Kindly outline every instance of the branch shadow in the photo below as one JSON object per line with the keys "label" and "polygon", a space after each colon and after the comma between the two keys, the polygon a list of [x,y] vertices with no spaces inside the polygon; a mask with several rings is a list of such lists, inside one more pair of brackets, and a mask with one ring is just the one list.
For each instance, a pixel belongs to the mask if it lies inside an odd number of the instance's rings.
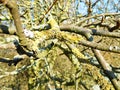
{"label": "branch shadow", "polygon": [[0,58],[0,62],[7,63],[8,63],[9,67],[10,66],[13,64],[16,66],[19,61],[23,60],[23,58],[15,58],[12,60],[10,59]]}

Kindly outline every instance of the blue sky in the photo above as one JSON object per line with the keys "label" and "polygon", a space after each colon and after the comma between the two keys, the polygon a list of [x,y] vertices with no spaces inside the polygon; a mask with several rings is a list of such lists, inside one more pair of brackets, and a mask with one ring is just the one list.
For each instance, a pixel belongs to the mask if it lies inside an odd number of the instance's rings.
{"label": "blue sky", "polygon": [[[94,14],[97,14],[97,13],[105,13],[105,12],[120,12],[120,0],[101,0],[101,2],[98,2],[94,8],[93,8],[93,12]],[[84,15],[87,14],[87,8],[84,2],[79,2],[79,0],[76,0],[76,6],[79,3],[79,6],[78,6],[78,11],[79,13]],[[96,0],[91,0],[92,2],[95,2]],[[119,8],[119,10],[116,9],[117,6]],[[116,4],[116,6],[114,6]],[[117,5],[118,4],[118,5]],[[98,7],[99,7],[99,8]]]}

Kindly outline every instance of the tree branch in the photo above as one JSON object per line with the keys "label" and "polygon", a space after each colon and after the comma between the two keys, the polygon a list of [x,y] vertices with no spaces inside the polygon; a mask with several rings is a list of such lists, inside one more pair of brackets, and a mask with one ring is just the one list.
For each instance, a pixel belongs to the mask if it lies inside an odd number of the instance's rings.
{"label": "tree branch", "polygon": [[63,31],[67,31],[76,33],[84,35],[87,33],[89,33],[93,35],[105,36],[117,38],[120,38],[120,33],[114,32],[110,32],[102,30],[90,29],[80,27],[72,25],[62,25],[64,26],[60,26],[60,29]]}
{"label": "tree branch", "polygon": [[0,0],[0,3],[5,4],[5,6],[10,10],[10,14],[11,13],[14,20],[15,25],[16,27],[16,31],[18,32],[16,32],[19,37],[20,43],[22,46],[26,46],[27,49],[30,50],[29,48],[29,44],[30,44],[28,41],[28,40],[25,35],[24,33],[20,19],[20,16],[18,10],[19,12],[18,7],[16,1],[14,0],[10,1],[12,0]]}
{"label": "tree branch", "polygon": [[98,49],[103,51],[107,51],[116,53],[120,53],[120,49],[114,48],[114,46],[103,45],[95,42],[84,41],[80,41],[79,44],[89,47],[93,48],[94,49]]}
{"label": "tree branch", "polygon": [[86,18],[80,21],[75,24],[76,25],[80,26],[81,24],[82,23],[86,21],[87,20],[91,19],[92,18],[99,17],[104,15],[105,16],[109,16],[120,15],[120,13],[106,13],[102,14],[99,14],[92,16]]}
{"label": "tree branch", "polygon": [[93,49],[93,51],[98,61],[102,67],[106,75],[107,77],[108,75],[108,77],[111,81],[113,85],[116,90],[120,90],[120,86],[119,86],[117,81],[116,78],[115,74],[114,73],[111,69],[109,65],[105,60],[103,56],[101,54],[99,50]]}

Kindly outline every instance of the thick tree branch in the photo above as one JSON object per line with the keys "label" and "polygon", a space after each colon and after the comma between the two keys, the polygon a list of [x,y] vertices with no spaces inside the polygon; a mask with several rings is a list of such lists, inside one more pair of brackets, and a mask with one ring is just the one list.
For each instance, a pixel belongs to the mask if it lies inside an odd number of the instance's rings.
{"label": "thick tree branch", "polygon": [[18,10],[19,12],[18,7],[16,1],[14,0],[10,1],[12,0],[0,0],[0,3],[6,4],[4,5],[10,10],[10,14],[11,13],[14,20],[15,25],[16,27],[16,31],[18,32],[16,32],[19,37],[20,43],[22,46],[26,46],[27,49],[29,49],[29,45],[28,40],[25,35],[24,33],[20,19],[20,16]]}
{"label": "thick tree branch", "polygon": [[93,35],[106,36],[111,37],[120,38],[120,33],[114,32],[110,32],[102,30],[90,29],[80,27],[72,25],[63,25],[65,26],[60,26],[60,29],[63,31],[67,31],[76,33],[84,35],[87,33],[89,33]]}

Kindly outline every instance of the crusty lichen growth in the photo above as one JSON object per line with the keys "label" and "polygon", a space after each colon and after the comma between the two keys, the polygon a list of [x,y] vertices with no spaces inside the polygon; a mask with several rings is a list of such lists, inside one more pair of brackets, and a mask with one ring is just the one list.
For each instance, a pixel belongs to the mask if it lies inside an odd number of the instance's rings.
{"label": "crusty lichen growth", "polygon": [[[80,59],[87,60],[88,58],[84,56],[76,46],[76,43],[79,43],[80,40],[84,40],[84,39],[81,35],[73,34],[65,32],[59,30],[59,27],[55,20],[53,18],[47,22],[51,25],[51,29],[47,30],[44,30],[40,32],[36,31],[34,31],[35,37],[35,39],[33,39],[34,43],[31,47],[33,48],[33,50],[37,51],[37,57],[39,57],[39,59],[35,60],[37,61],[31,60],[31,63],[35,63],[34,64],[30,71],[28,71],[30,74],[29,81],[30,89],[34,90],[35,89],[39,87],[43,88],[43,90],[45,89],[45,85],[49,84],[51,82],[55,82],[55,79],[51,79],[54,77],[54,78],[56,77],[60,79],[61,81],[58,83],[56,83],[59,87],[60,83],[64,85],[64,86],[68,84],[66,83],[73,82],[73,86],[75,85],[74,83],[76,82],[80,83],[81,86],[83,84],[87,87],[85,88],[91,89],[93,86],[94,85],[98,84],[100,86],[101,90],[114,90],[110,82],[103,77],[99,71],[100,70],[96,67],[88,64],[81,64],[83,63],[78,60]],[[73,74],[66,72],[63,77],[62,75],[64,74],[62,72],[65,70],[60,68],[60,70],[58,71],[54,71],[55,67],[55,63],[58,62],[57,57],[59,57],[60,53],[58,50],[58,48],[56,45],[57,42],[63,42],[66,46],[67,50],[71,53],[67,56],[70,60],[69,61],[73,64],[74,68],[75,69],[70,69],[70,72],[73,72]],[[77,72],[78,77],[76,81],[75,76]],[[63,55],[65,51],[63,49]],[[60,67],[62,66],[57,66]],[[66,62],[65,64],[67,64]],[[72,78],[71,76],[72,74]]]}
{"label": "crusty lichen growth", "polygon": [[[86,64],[86,62],[89,63],[88,58],[83,55],[85,54],[82,54],[77,45],[79,42],[80,41],[85,39],[80,35],[74,33],[70,33],[62,31],[61,32],[57,23],[54,18],[49,18],[51,19],[47,22],[49,23],[51,27],[49,30],[37,31],[33,31],[34,35],[34,38],[30,39],[29,40],[29,47],[30,49],[35,51],[38,58],[35,60],[32,58],[30,58],[30,60],[32,67],[28,69],[27,74],[28,72],[28,76],[29,90],[35,90],[39,88],[41,90],[45,90],[45,87],[49,85],[53,86],[56,85],[56,87],[62,88],[66,90],[68,90],[67,87],[69,86],[72,88],[69,88],[69,89],[79,86],[78,89],[79,90],[85,86],[87,89],[91,89],[93,86],[97,84],[101,89],[102,90],[114,90],[110,82],[103,77],[99,71],[100,71],[98,68],[92,65],[88,64]],[[66,51],[61,49],[60,47],[64,48],[62,49],[67,49],[68,53],[66,53]],[[83,60],[84,60],[84,64],[80,61]],[[61,44],[58,46],[59,42]],[[1,41],[4,41],[2,38]],[[69,85],[70,83],[71,85],[71,86]],[[51,83],[52,81],[52,85]]]}
{"label": "crusty lichen growth", "polygon": [[[83,64],[78,61],[77,62],[77,63],[73,61],[76,61],[74,57],[71,63],[74,65],[74,69],[70,69],[74,71],[70,71],[70,72],[74,72],[73,75],[73,77],[69,77],[71,76],[71,73],[66,72],[64,75],[65,76],[60,76],[64,74],[60,72],[62,72],[62,69],[58,68],[61,70],[57,71],[54,71],[53,66],[55,69],[54,64],[54,63],[58,61],[56,61],[60,53],[59,52],[57,47],[56,49],[56,44],[55,46],[54,44],[52,48],[48,48],[46,47],[49,46],[49,44],[53,43],[55,44],[54,41],[53,42],[54,38],[53,37],[55,36],[53,32],[52,34],[52,30],[48,30],[46,31],[42,31],[36,34],[35,36],[40,37],[39,39],[38,37],[38,41],[41,40],[42,43],[37,42],[39,43],[38,48],[41,49],[42,47],[43,49],[39,51],[39,59],[35,61],[33,60],[31,60],[31,63],[35,63],[32,69],[32,73],[29,78],[29,83],[31,87],[32,90],[34,90],[36,85],[37,84],[42,83],[40,87],[44,90],[45,86],[43,86],[51,81],[49,75],[57,76],[59,78],[63,77],[62,78],[64,80],[63,84],[65,88],[66,83],[74,81],[74,79],[75,71],[80,70],[79,74],[78,72],[79,77],[77,81],[80,83],[84,83],[87,88],[90,89],[93,87],[91,86],[98,84],[100,86],[101,90],[114,90],[110,82],[103,77],[99,71],[100,70],[96,67],[88,64]],[[84,58],[84,56],[81,57],[82,53],[80,53],[79,49],[78,49],[75,47],[70,47],[73,43],[74,41],[73,39],[70,39],[72,37],[78,39],[78,41],[81,39],[76,38],[77,37],[71,34],[67,33],[64,33],[64,35],[66,34],[66,37],[67,35],[69,36],[69,40],[67,37],[65,39],[67,40],[67,39],[71,42],[72,42],[72,44],[70,43],[69,44],[69,49],[67,50],[71,50],[71,54],[70,57],[71,57],[73,53],[76,57],[80,58]],[[58,38],[56,42],[61,41],[62,36],[63,34],[59,34]],[[49,38],[53,38],[53,40],[52,40],[48,40]],[[43,47],[45,47],[47,48],[45,50]],[[68,45],[66,45],[66,49],[67,47]],[[60,85],[59,83],[58,86]],[[35,77],[32,77],[33,76]],[[74,84],[73,85],[74,87]]]}

